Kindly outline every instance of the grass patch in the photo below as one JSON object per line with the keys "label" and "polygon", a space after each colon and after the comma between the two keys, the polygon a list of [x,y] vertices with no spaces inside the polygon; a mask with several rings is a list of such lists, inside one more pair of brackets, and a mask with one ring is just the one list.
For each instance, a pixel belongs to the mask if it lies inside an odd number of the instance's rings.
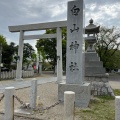
{"label": "grass patch", "polygon": [[81,120],[115,120],[115,111],[114,102],[114,98],[112,97],[111,97],[102,96],[98,97],[90,101],[89,108],[85,109],[77,109],[75,113],[76,117]]}
{"label": "grass patch", "polygon": [[120,96],[120,89],[115,89],[114,92],[115,96]]}
{"label": "grass patch", "polygon": [[[76,108],[75,113],[75,115],[76,119],[81,120],[115,120],[115,97],[109,96],[101,96],[97,97],[95,97],[90,101],[89,106],[89,107],[85,109]],[[114,90],[115,96],[120,96],[120,89],[116,89]]]}
{"label": "grass patch", "polygon": [[98,99],[99,97],[102,101],[102,99],[105,100],[114,100],[116,98],[112,96],[98,96]]}
{"label": "grass patch", "polygon": [[[98,97],[93,97],[95,98],[91,100],[88,108],[86,109],[84,109],[76,108],[75,114],[76,118],[80,119],[81,120],[115,120],[115,98],[111,96],[100,96]],[[120,90],[115,90],[115,95],[120,95]]]}

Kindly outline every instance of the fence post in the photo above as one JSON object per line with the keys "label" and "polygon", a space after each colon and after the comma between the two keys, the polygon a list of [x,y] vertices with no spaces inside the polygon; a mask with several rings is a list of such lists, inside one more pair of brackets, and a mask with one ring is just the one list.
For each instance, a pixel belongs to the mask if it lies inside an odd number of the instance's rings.
{"label": "fence post", "polygon": [[64,94],[64,120],[74,120],[74,116],[75,102],[75,92],[69,91],[65,91]]}
{"label": "fence post", "polygon": [[115,96],[115,120],[120,120],[120,96]]}
{"label": "fence post", "polygon": [[36,108],[36,104],[37,94],[37,80],[34,78],[31,82],[31,94],[30,98],[31,96],[30,101],[30,106],[32,109]]}
{"label": "fence post", "polygon": [[14,95],[13,97],[15,88],[13,87],[6,87],[5,90],[5,113],[4,120],[14,120]]}

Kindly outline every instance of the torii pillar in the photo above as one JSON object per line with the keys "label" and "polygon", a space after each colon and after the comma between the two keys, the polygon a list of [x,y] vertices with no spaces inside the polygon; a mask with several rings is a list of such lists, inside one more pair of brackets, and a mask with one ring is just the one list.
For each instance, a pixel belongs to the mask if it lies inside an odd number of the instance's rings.
{"label": "torii pillar", "polygon": [[57,28],[57,83],[61,83],[62,81],[62,32],[61,28]]}
{"label": "torii pillar", "polygon": [[18,80],[23,80],[22,77],[22,68],[23,54],[23,49],[24,41],[23,37],[24,35],[24,31],[21,30],[20,32],[19,43],[18,56],[17,64],[16,77],[15,79]]}

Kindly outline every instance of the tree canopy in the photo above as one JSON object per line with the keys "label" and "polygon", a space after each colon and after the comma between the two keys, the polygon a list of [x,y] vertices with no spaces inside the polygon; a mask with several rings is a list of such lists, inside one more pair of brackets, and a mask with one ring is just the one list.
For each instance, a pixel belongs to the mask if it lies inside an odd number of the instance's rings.
{"label": "tree canopy", "polygon": [[17,49],[15,45],[15,43],[11,42],[8,46],[7,44],[3,46],[2,55],[2,61],[6,67],[10,68],[11,63],[13,60],[13,56],[15,52]]}
{"label": "tree canopy", "polygon": [[117,63],[118,59],[120,63],[119,54],[118,55],[119,51],[118,49],[120,45],[119,39],[120,41],[120,32],[117,28],[113,27],[111,28],[101,27],[100,29],[100,33],[97,36],[97,41],[95,46],[96,50],[99,55],[101,61],[103,61],[103,64],[106,69],[111,69],[116,68],[118,61]]}
{"label": "tree canopy", "polygon": [[[51,38],[53,39],[41,39],[37,41],[36,46],[37,50],[40,51],[41,55],[45,57],[42,58],[46,58],[50,63],[50,65],[51,63],[54,69],[57,61],[57,57],[56,52],[57,52],[56,47],[56,42],[57,42],[55,38]],[[62,49],[63,53],[62,51],[63,57],[63,64],[67,63],[65,62],[66,60],[66,29],[63,29],[62,32]],[[46,29],[46,34],[49,34],[56,33],[56,30],[54,29],[48,29],[47,31]]]}
{"label": "tree canopy", "polygon": [[5,66],[9,68],[10,68],[10,65],[13,59],[13,55],[15,50],[16,50],[15,44],[16,43],[12,42],[8,45],[6,39],[3,35],[0,35],[0,42],[2,45],[2,62],[4,65]]}
{"label": "tree canopy", "polygon": [[32,46],[28,43],[24,43],[23,52],[23,64],[28,66],[27,67],[27,69],[29,65],[32,61],[36,60],[36,56],[35,51]]}
{"label": "tree canopy", "polygon": [[2,46],[7,45],[6,38],[2,35],[0,35],[0,43],[2,43]]}

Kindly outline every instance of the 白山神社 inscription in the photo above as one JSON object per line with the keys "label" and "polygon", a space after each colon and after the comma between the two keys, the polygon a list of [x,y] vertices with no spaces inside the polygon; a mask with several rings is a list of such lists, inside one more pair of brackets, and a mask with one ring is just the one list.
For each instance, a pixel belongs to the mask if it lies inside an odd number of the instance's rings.
{"label": "\u767d\u5c71\u795e\u793e inscription", "polygon": [[76,53],[79,46],[79,43],[78,45],[77,41],[73,42],[71,42],[70,49],[71,50],[75,50],[75,54]]}

